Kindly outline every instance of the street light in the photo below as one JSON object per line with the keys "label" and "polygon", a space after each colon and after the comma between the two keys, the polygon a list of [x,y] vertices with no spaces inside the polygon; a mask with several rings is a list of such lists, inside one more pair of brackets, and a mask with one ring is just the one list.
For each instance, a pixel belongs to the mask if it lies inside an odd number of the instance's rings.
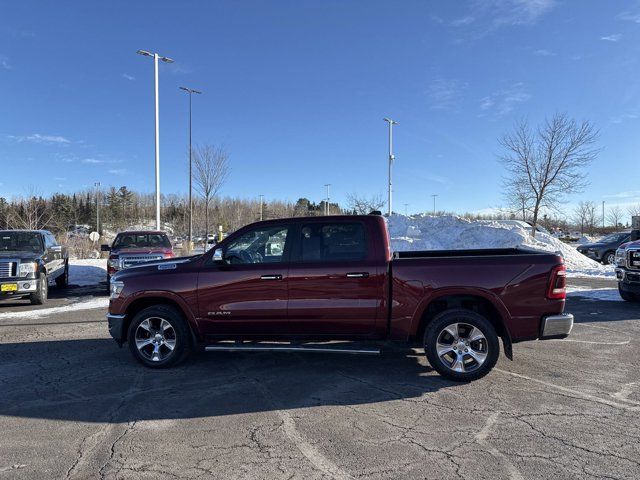
{"label": "street light", "polygon": [[96,188],[96,230],[99,235],[100,233],[100,218],[99,214],[100,214],[99,208],[100,204],[99,199],[100,192],[99,187],[100,189],[101,183],[99,182],[95,182],[94,185]]}
{"label": "street light", "polygon": [[330,209],[329,205],[330,197],[329,191],[331,184],[325,184],[327,194],[326,198],[325,215],[327,215],[327,217],[330,213]]}
{"label": "street light", "polygon": [[389,127],[389,149],[388,182],[388,216],[390,217],[392,213],[392,164],[394,160],[392,135],[393,125],[399,124],[393,120],[388,118],[382,119],[388,123]]}
{"label": "street light", "polygon": [[154,74],[155,96],[155,176],[156,198],[156,229],[160,231],[160,190],[159,167],[159,91],[158,87],[159,83],[158,78],[158,59],[166,63],[173,63],[174,61],[168,57],[160,56],[156,53],[152,53],[144,50],[138,50],[137,53],[144,56],[153,57],[154,61]]}
{"label": "street light", "polygon": [[259,195],[260,199],[260,221],[264,220],[263,219],[263,211],[264,195],[260,194],[262,195]]}
{"label": "street light", "polygon": [[433,197],[433,216],[437,215],[436,214],[436,197],[439,195],[435,194],[430,195]]}
{"label": "street light", "polygon": [[189,217],[188,240],[189,251],[192,249],[192,229],[193,225],[192,218],[192,94],[202,94],[202,92],[191,88],[180,86],[179,88],[189,94]]}

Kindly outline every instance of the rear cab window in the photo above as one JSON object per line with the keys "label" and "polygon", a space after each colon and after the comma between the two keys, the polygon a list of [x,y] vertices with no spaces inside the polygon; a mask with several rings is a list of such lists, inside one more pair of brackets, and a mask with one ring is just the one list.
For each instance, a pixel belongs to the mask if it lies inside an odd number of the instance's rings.
{"label": "rear cab window", "polygon": [[340,222],[312,222],[301,225],[298,238],[296,258],[298,262],[307,263],[325,263],[362,261],[368,258],[369,250],[366,232],[364,224],[359,222],[344,223]]}
{"label": "rear cab window", "polygon": [[118,234],[115,239],[112,248],[116,249],[127,248],[171,248],[171,244],[168,238],[165,234],[145,234],[125,233],[123,234]]}

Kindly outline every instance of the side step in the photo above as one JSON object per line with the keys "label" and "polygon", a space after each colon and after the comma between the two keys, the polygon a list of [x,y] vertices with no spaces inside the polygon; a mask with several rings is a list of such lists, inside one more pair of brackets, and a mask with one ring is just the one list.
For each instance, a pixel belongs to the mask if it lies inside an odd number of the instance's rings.
{"label": "side step", "polygon": [[381,350],[379,347],[365,346],[346,343],[312,343],[302,344],[280,343],[252,343],[230,342],[221,342],[205,346],[205,351],[218,351],[237,352],[241,351],[254,352],[260,351],[275,352],[298,352],[321,353],[355,354],[360,355],[381,355]]}

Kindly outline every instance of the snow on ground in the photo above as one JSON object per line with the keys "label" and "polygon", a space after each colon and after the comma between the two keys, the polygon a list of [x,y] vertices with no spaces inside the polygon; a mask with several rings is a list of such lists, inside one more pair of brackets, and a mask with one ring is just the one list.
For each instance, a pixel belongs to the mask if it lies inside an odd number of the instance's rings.
{"label": "snow on ground", "polygon": [[69,284],[83,286],[97,285],[101,282],[106,281],[106,277],[107,259],[69,259]]}
{"label": "snow on ground", "polygon": [[24,311],[0,312],[0,320],[17,318],[24,319],[24,318],[33,319],[44,317],[50,315],[90,309],[107,308],[109,303],[109,297],[100,297],[78,302],[63,306]]}
{"label": "snow on ground", "polygon": [[607,288],[593,289],[586,287],[567,287],[567,297],[579,297],[593,301],[623,301],[617,288]]}
{"label": "snow on ground", "polygon": [[394,215],[388,220],[392,247],[395,251],[420,250],[479,249],[498,248],[514,248],[521,247],[560,253],[564,258],[570,276],[594,276],[612,279],[615,275],[613,266],[604,266],[584,256],[573,247],[564,243],[550,235],[538,232],[535,238],[531,236],[530,232],[519,226],[487,221],[473,221],[454,216],[434,216],[423,214],[414,216]]}

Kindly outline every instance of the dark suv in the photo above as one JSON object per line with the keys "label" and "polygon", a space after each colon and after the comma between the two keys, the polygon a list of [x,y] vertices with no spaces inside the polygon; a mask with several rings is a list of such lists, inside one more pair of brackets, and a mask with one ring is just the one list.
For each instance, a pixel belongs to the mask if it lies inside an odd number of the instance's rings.
{"label": "dark suv", "polygon": [[615,264],[615,253],[619,246],[630,241],[631,232],[617,232],[605,236],[596,242],[587,244],[580,245],[577,249],[579,252],[596,261],[601,262],[606,265]]}

